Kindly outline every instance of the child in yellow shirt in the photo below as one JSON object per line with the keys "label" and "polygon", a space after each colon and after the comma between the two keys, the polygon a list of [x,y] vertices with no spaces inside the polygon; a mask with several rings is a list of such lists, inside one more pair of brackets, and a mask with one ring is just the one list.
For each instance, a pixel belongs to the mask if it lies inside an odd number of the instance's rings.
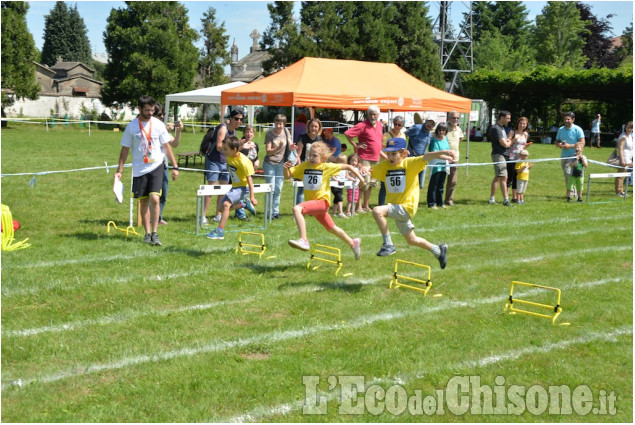
{"label": "child in yellow shirt", "polygon": [[528,150],[522,150],[520,153],[520,158],[521,162],[517,162],[515,166],[515,170],[517,174],[517,195],[518,193],[517,203],[520,205],[524,204],[524,193],[526,190],[528,183],[529,175],[529,171],[533,166],[535,164],[527,162],[529,155]]}

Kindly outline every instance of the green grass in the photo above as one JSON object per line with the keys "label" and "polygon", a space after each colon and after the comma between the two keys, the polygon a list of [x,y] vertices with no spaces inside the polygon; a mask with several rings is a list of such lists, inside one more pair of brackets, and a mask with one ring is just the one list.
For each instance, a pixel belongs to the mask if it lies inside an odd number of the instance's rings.
{"label": "green grass", "polygon": [[[32,188],[31,175],[2,177],[2,199],[22,226],[15,238],[29,238],[29,249],[2,253],[2,420],[9,422],[182,422],[239,420],[265,422],[527,422],[632,422],[633,209],[631,197],[623,203],[612,195],[612,181],[593,183],[592,204],[565,203],[562,173],[558,162],[540,162],[532,169],[524,206],[513,208],[487,204],[492,166],[470,166],[467,177],[460,169],[455,207],[431,212],[425,206],[425,193],[414,221],[417,233],[431,241],[449,243],[449,266],[442,271],[431,254],[406,245],[393,223],[389,223],[399,253],[386,259],[374,256],[382,240],[370,214],[336,222],[351,235],[362,237],[363,258],[355,263],[352,252],[311,218],[307,220],[310,241],[341,248],[344,267],[337,278],[326,263],[315,271],[305,269],[309,255],[290,248],[285,241],[298,235],[291,214],[291,184],[285,183],[281,206],[282,219],[272,222],[265,232],[267,248],[264,258],[234,255],[239,230],[260,231],[261,215],[248,224],[231,219],[224,241],[211,241],[195,234],[195,193],[202,174],[186,171],[171,186],[164,215],[169,225],[159,228],[164,247],[145,246],[140,238],[105,232],[108,220],[125,226],[128,219],[128,197],[120,206],[112,199],[112,171],[98,170],[38,175]],[[420,391],[424,397],[443,389],[454,376],[480,376],[481,383],[494,388],[496,376],[504,376],[506,386],[589,386],[597,408],[600,391],[617,394],[616,415],[531,413],[527,409],[521,415],[463,414],[420,415],[383,413],[340,414],[339,385],[329,385],[329,376],[364,376],[367,388],[374,383],[386,390],[398,383],[410,397]],[[2,173],[43,172],[116,165],[121,133],[56,126],[48,132],[41,126],[12,124],[2,131]],[[502,312],[512,279],[561,288],[563,312],[555,326],[545,319]],[[431,265],[433,287],[425,298],[415,291],[388,289],[395,258]],[[304,376],[320,376],[319,392],[328,399],[326,415],[303,415]],[[470,143],[470,162],[489,162],[489,144]],[[197,151],[202,134],[186,134],[177,152]],[[532,159],[558,156],[554,146],[534,145],[530,149]],[[585,152],[592,160],[605,161],[611,151],[592,149]],[[554,301],[545,292],[534,292],[526,296],[549,304]],[[606,167],[592,165],[587,172],[609,172]]]}

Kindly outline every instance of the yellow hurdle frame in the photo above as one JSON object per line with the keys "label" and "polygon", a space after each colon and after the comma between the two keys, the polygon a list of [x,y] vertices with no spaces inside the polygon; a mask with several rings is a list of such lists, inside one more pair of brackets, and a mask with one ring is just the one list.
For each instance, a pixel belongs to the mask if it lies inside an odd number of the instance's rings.
{"label": "yellow hurdle frame", "polygon": [[[551,319],[553,325],[556,320],[562,311],[562,307],[560,306],[561,298],[561,290],[557,288],[535,284],[516,281],[512,281],[510,289],[510,294],[504,309],[504,311],[509,309],[510,313],[515,312],[522,313],[544,318]],[[557,295],[556,305],[550,305],[519,299],[513,297],[514,285],[518,285],[527,286],[533,288],[538,288],[555,291]],[[519,309],[514,307],[514,303],[530,305],[536,307],[547,309],[553,311],[553,315],[540,313]]]}
{"label": "yellow hurdle frame", "polygon": [[[390,280],[389,288],[392,289],[394,284],[395,289],[401,287],[417,291],[423,292],[424,296],[426,296],[432,285],[430,278],[431,274],[431,270],[430,266],[407,261],[395,259],[393,275],[391,282]],[[411,265],[417,267],[427,269],[427,278],[428,279],[424,280],[402,275],[399,274],[398,270],[399,264],[407,265]],[[399,278],[405,280],[422,284],[425,287],[423,288],[405,284],[399,282]]]}
{"label": "yellow hurdle frame", "polygon": [[[235,253],[241,253],[245,255],[251,254],[258,255],[260,259],[265,252],[266,248],[264,235],[263,233],[245,232],[241,231],[240,233],[239,231],[238,246],[236,249]],[[243,242],[242,239],[244,235],[260,236],[261,240],[260,245],[249,243]],[[257,251],[249,250],[244,247],[255,248],[259,250]]]}
{"label": "yellow hurdle frame", "polygon": [[[340,249],[324,245],[316,244],[311,244],[311,254],[310,259],[307,265],[307,269],[309,269],[313,260],[334,264],[338,266],[335,272],[335,277],[343,266],[341,259],[341,253]],[[327,258],[323,258],[316,256],[316,253],[336,258],[336,260],[331,259]],[[320,248],[322,249],[315,249]]]}
{"label": "yellow hurdle frame", "polygon": [[115,223],[114,221],[109,221],[107,224],[107,232],[110,233],[111,224],[115,230],[116,230],[127,233],[126,234],[126,238],[130,234],[136,235],[140,236],[140,235],[135,229],[133,226],[129,226],[124,229],[122,228],[118,228]]}

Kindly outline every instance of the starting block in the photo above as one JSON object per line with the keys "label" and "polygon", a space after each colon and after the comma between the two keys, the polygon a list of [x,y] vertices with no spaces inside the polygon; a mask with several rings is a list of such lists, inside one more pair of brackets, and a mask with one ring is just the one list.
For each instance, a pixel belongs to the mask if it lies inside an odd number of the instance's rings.
{"label": "starting block", "polygon": [[[392,289],[394,284],[395,289],[401,287],[423,292],[424,296],[426,296],[432,285],[430,280],[431,270],[430,266],[407,261],[396,259],[394,266],[393,277],[389,284],[389,288]],[[415,278],[399,274],[399,264],[409,265],[422,268],[427,269],[427,279],[425,280]],[[423,285],[425,287],[419,287],[405,284],[399,282],[399,279],[418,283]]]}
{"label": "starting block", "polygon": [[[317,244],[311,244],[311,254],[310,259],[307,265],[307,269],[309,269],[313,260],[334,264],[338,266],[335,272],[336,277],[340,270],[343,266],[341,259],[341,253],[340,249],[328,246]],[[316,254],[321,254],[326,256],[331,257],[336,259],[318,257]],[[316,266],[315,269],[320,266]]]}
{"label": "starting block", "polygon": [[[245,255],[251,254],[258,255],[260,259],[265,252],[266,248],[264,234],[260,233],[247,232],[241,231],[238,237],[238,246],[236,249],[235,253],[241,253]],[[255,244],[251,243],[247,243],[242,240],[244,235],[260,236],[260,245]],[[250,248],[254,248],[258,249],[257,251],[253,250],[245,249],[245,247]]]}
{"label": "starting block", "polygon": [[118,228],[115,223],[114,221],[109,221],[107,224],[107,232],[110,233],[110,229],[112,224],[113,229],[116,230],[127,233],[126,234],[126,238],[130,234],[136,235],[140,236],[140,235],[135,229],[133,226],[129,226],[124,229],[122,228]]}
{"label": "starting block", "polygon": [[[561,289],[535,284],[527,283],[516,281],[512,281],[510,290],[510,294],[504,309],[506,312],[509,308],[510,314],[512,314],[517,312],[550,319],[554,325],[556,320],[562,311],[562,307],[560,307],[561,293]],[[554,305],[550,305],[514,298],[513,294],[514,290],[514,285],[520,285],[532,288],[539,288],[555,292],[557,297],[556,304]],[[538,312],[515,308],[514,303],[519,304],[524,304],[548,310],[552,310],[553,314],[538,313]]]}

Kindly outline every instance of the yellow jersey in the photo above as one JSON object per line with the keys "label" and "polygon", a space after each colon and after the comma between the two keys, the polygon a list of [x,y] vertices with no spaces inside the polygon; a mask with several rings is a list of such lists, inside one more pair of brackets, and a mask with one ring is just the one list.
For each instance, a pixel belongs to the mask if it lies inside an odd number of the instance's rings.
{"label": "yellow jersey", "polygon": [[254,174],[253,163],[243,154],[239,152],[238,156],[234,157],[226,156],[227,168],[231,178],[232,183],[232,187],[239,187],[248,186],[247,177]]}
{"label": "yellow jersey", "polygon": [[399,164],[392,167],[389,161],[383,161],[373,167],[371,175],[372,177],[385,183],[387,195],[386,202],[388,203],[401,205],[412,218],[413,218],[418,208],[419,198],[419,181],[418,174],[426,167],[426,162],[419,157],[407,157]]}
{"label": "yellow jersey", "polygon": [[316,166],[312,166],[308,160],[298,165],[289,169],[290,174],[295,178],[303,181],[305,198],[307,200],[326,200],[330,204],[330,178],[341,171],[342,164],[332,163],[322,163]]}

